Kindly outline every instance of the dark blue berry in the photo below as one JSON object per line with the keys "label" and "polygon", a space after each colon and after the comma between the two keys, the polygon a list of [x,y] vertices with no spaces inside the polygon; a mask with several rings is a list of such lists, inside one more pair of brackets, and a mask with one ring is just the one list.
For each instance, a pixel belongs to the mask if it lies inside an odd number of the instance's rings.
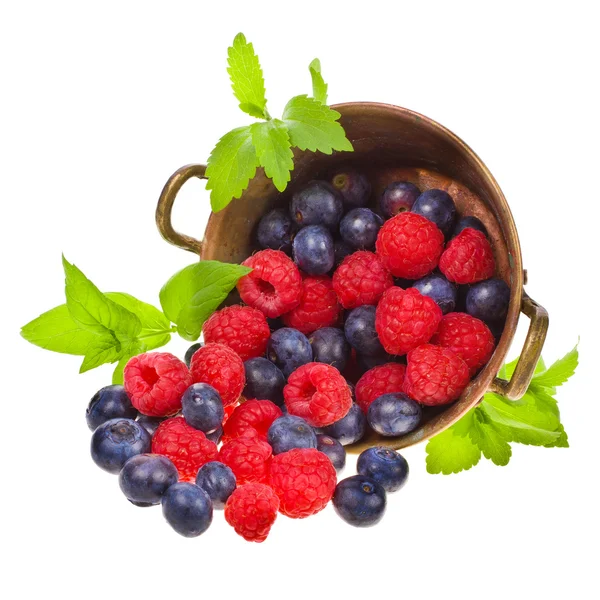
{"label": "dark blue berry", "polygon": [[343,207],[342,196],[329,183],[322,181],[312,181],[300,191],[293,194],[290,204],[290,211],[291,217],[299,227],[314,225],[322,225],[332,230],[336,229],[343,213]]}
{"label": "dark blue berry", "polygon": [[86,410],[86,419],[88,427],[93,431],[100,425],[111,419],[118,418],[122,418],[135,419],[139,412],[134,408],[122,385],[111,385],[102,388],[92,397]]}
{"label": "dark blue berry", "polygon": [[357,208],[348,212],[342,219],[340,225],[340,235],[345,242],[354,248],[359,249],[370,248],[374,246],[376,241],[379,230],[383,224],[382,218],[371,210],[367,208]]}
{"label": "dark blue berry", "polygon": [[289,254],[291,251],[293,238],[297,229],[296,226],[285,209],[279,208],[272,210],[262,217],[257,228],[257,238],[259,246],[266,249],[268,248],[283,251]]}
{"label": "dark blue berry", "polygon": [[283,373],[284,377],[288,377],[291,373],[304,364],[311,362],[313,358],[312,349],[307,337],[298,330],[291,328],[282,328],[272,333],[267,348],[267,356]]}
{"label": "dark blue berry", "polygon": [[333,498],[333,506],[338,515],[349,524],[359,527],[367,527],[377,524],[383,516],[386,506],[386,493],[383,487],[371,478],[359,474],[342,480],[337,484]]}
{"label": "dark blue berry", "polygon": [[154,505],[160,503],[162,496],[171,485],[177,483],[179,476],[176,467],[167,457],[156,454],[140,454],[129,459],[124,465],[119,474],[119,484],[122,491],[129,501],[142,505]]}
{"label": "dark blue berry", "polygon": [[396,436],[403,435],[412,431],[417,428],[421,421],[422,415],[422,411],[420,405],[402,393],[389,393],[378,397],[370,404],[367,414],[367,419],[372,429],[384,436]]}
{"label": "dark blue berry", "polygon": [[165,417],[152,417],[145,415],[138,415],[137,422],[145,428],[152,437],[161,422],[165,420]]}
{"label": "dark blue berry", "polygon": [[112,473],[118,473],[129,458],[149,451],[151,446],[151,437],[144,427],[132,419],[119,418],[107,421],[98,427],[93,433],[91,443],[91,455],[95,463],[103,469]]}
{"label": "dark blue berry", "polygon": [[510,289],[504,280],[493,278],[471,285],[466,294],[466,312],[474,317],[487,322],[502,321],[505,317],[508,309],[510,298]]}
{"label": "dark blue berry", "polygon": [[441,274],[431,274],[420,279],[414,282],[412,286],[418,290],[422,295],[427,296],[436,302],[444,314],[454,311],[456,306],[457,294],[457,287],[449,281]]}
{"label": "dark blue berry", "polygon": [[357,472],[361,475],[366,476],[371,478],[381,485],[388,492],[393,492],[402,488],[408,477],[409,471],[409,467],[405,458],[397,452],[389,448],[383,447],[372,447],[360,453],[357,463]]}
{"label": "dark blue berry", "polygon": [[342,240],[336,240],[334,243],[334,250],[335,266],[339,265],[345,257],[353,253],[355,249]]}
{"label": "dark blue berry", "polygon": [[212,522],[213,514],[213,506],[207,493],[195,484],[186,482],[179,482],[169,487],[162,497],[161,503],[163,516],[175,531],[185,537],[197,537],[206,531]]}
{"label": "dark blue berry", "polygon": [[323,429],[323,433],[336,439],[343,445],[347,445],[352,444],[362,439],[365,434],[367,426],[366,416],[357,404],[353,403],[348,413],[341,419]]}
{"label": "dark blue berry", "polygon": [[244,364],[246,382],[243,394],[245,398],[256,399],[265,399],[271,401],[279,406],[283,403],[283,389],[286,382],[285,377],[280,369],[272,362],[268,359],[263,357],[257,357],[246,360]]}
{"label": "dark blue berry", "polygon": [[208,384],[204,383],[195,383],[190,386],[183,395],[182,400],[182,411],[185,421],[194,428],[206,433],[214,430],[220,426],[224,417],[224,410],[221,398],[217,390]]}
{"label": "dark blue berry", "polygon": [[340,442],[334,438],[320,433],[317,437],[317,449],[325,454],[331,461],[337,472],[344,468],[346,461],[346,451]]}
{"label": "dark blue berry", "polygon": [[332,177],[332,185],[342,195],[345,206],[358,207],[367,206],[371,192],[371,186],[368,180],[364,175],[353,170],[348,170],[338,173]]}
{"label": "dark blue berry", "polygon": [[216,444],[218,444],[220,441],[222,437],[223,433],[223,428],[224,427],[220,426],[215,429],[205,434],[207,438],[208,439]]}
{"label": "dark blue berry", "polygon": [[392,362],[398,362],[399,358],[398,356],[392,355],[384,352],[380,354],[370,355],[357,354],[357,364],[359,372],[363,373],[375,367]]}
{"label": "dark blue berry", "polygon": [[420,190],[412,183],[404,181],[392,182],[387,186],[382,195],[380,201],[380,207],[382,212],[386,218],[390,218],[402,212],[406,212],[411,210],[417,198],[420,194]]}
{"label": "dark blue berry", "polygon": [[294,448],[317,448],[317,438],[314,429],[303,419],[299,417],[291,415],[287,415],[278,418],[270,425],[267,435],[267,440],[273,449],[273,454],[278,454],[289,451]]}
{"label": "dark blue berry", "polygon": [[204,344],[201,342],[200,343],[196,343],[190,346],[187,350],[184,358],[185,362],[189,369],[191,362],[192,358],[196,351],[201,348]]}
{"label": "dark blue berry", "polygon": [[379,340],[375,327],[375,307],[364,305],[356,308],[349,312],[344,325],[344,331],[346,338],[351,345],[358,353],[366,355],[381,355],[385,352]]}
{"label": "dark blue berry", "polygon": [[462,231],[467,228],[472,228],[484,233],[487,237],[488,233],[482,222],[477,218],[473,216],[466,216],[459,219],[454,228],[451,237],[455,237]]}
{"label": "dark blue berry", "polygon": [[333,268],[335,260],[333,238],[328,229],[320,225],[311,225],[300,230],[294,239],[293,246],[293,259],[301,270],[311,275],[320,275],[325,274]]}
{"label": "dark blue berry", "polygon": [[394,278],[394,284],[399,287],[403,289],[407,289],[414,286],[415,280],[411,280],[403,278]]}
{"label": "dark blue berry", "polygon": [[314,361],[328,364],[337,368],[340,372],[344,370],[351,353],[351,348],[342,330],[337,328],[328,327],[317,330],[308,337],[312,348]]}
{"label": "dark blue berry", "polygon": [[223,509],[227,500],[236,488],[236,478],[229,466],[217,461],[212,461],[203,465],[198,472],[196,479],[196,484],[206,492],[212,501],[214,509]]}
{"label": "dark blue berry", "polygon": [[437,189],[431,189],[422,193],[415,202],[412,208],[412,212],[420,215],[431,221],[448,237],[452,231],[455,222],[456,214],[456,208],[453,199],[447,192]]}

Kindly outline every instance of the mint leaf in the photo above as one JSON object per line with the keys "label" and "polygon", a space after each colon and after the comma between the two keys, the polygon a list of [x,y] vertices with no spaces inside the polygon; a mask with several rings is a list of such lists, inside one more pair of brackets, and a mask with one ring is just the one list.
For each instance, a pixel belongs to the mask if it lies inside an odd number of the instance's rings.
{"label": "mint leaf", "polygon": [[426,460],[427,471],[432,474],[444,474],[457,473],[461,471],[469,469],[477,464],[481,457],[481,451],[477,445],[473,443],[469,436],[464,436],[456,435],[451,427],[428,441],[426,448],[427,455]]}
{"label": "mint leaf", "polygon": [[107,363],[112,363],[119,360],[123,354],[123,349],[120,343],[114,336],[108,334],[105,336],[98,336],[90,346],[87,351],[80,368],[80,373],[84,373],[101,365]]}
{"label": "mint leaf", "polygon": [[561,424],[555,433],[557,434],[557,438],[553,441],[543,445],[548,448],[554,447],[567,448],[569,447],[568,437],[566,433],[562,424]]}
{"label": "mint leaf", "polygon": [[266,175],[273,180],[274,185],[280,192],[284,191],[290,179],[290,173],[294,167],[290,141],[286,125],[277,119],[264,122],[256,123],[251,126],[252,140],[260,165],[264,168]]}
{"label": "mint leaf", "polygon": [[481,407],[489,418],[496,423],[507,426],[524,429],[532,427],[538,429],[544,429],[549,431],[553,431],[559,426],[559,420],[557,416],[553,411],[547,412],[544,407],[539,404],[537,399],[529,390],[520,402],[516,403],[509,400],[505,400],[501,397],[495,394],[486,394],[481,404]]}
{"label": "mint leaf", "polygon": [[494,427],[493,423],[487,422],[483,411],[475,409],[474,414],[473,427],[470,431],[470,436],[473,443],[477,445],[485,457],[499,466],[506,466],[510,460],[512,452],[511,447],[498,430]]}
{"label": "mint leaf", "polygon": [[238,33],[234,39],[232,46],[228,48],[228,71],[232,84],[232,88],[235,96],[238,100],[240,109],[252,116],[259,118],[267,118],[264,80],[262,70],[257,56],[254,51],[252,43],[247,42],[244,34]]}
{"label": "mint leaf", "polygon": [[337,122],[341,115],[336,111],[305,95],[301,95],[293,98],[288,102],[284,110],[283,119],[287,127],[292,145],[302,150],[319,151],[329,155],[335,150],[353,151],[352,145],[346,137],[343,127]]}
{"label": "mint leaf", "polygon": [[326,104],[327,100],[327,93],[328,87],[321,74],[321,66],[319,58],[315,58],[309,65],[309,70],[311,75],[313,92],[313,98],[322,104]]}
{"label": "mint leaf", "polygon": [[576,345],[571,351],[551,365],[548,369],[534,376],[532,380],[532,385],[536,387],[542,387],[551,388],[560,386],[566,382],[575,372],[578,365],[578,348]]}
{"label": "mint leaf", "polygon": [[254,176],[259,163],[256,151],[252,143],[252,130],[250,125],[232,130],[223,136],[212,151],[207,164],[206,175],[208,179],[206,189],[211,190],[211,206],[213,211],[217,212],[223,209],[235,198],[241,197],[243,191]]}
{"label": "mint leaf", "polygon": [[112,378],[112,385],[122,385],[124,381],[124,369],[127,363],[131,357],[127,356],[123,356],[119,361],[115,367]]}

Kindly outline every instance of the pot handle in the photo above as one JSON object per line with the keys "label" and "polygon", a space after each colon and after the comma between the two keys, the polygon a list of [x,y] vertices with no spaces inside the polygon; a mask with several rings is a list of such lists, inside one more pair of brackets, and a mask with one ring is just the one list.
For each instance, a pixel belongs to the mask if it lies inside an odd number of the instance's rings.
{"label": "pot handle", "polygon": [[202,248],[202,242],[190,236],[177,232],[173,227],[171,219],[172,208],[177,195],[181,188],[190,178],[195,177],[202,179],[206,179],[205,172],[207,167],[202,164],[191,164],[180,168],[169,178],[164,187],[159,198],[156,210],[155,218],[158,229],[162,237],[168,242],[181,248],[200,255]]}
{"label": "pot handle", "polygon": [[530,318],[530,324],[523,348],[515,369],[510,381],[496,377],[490,387],[490,391],[497,393],[511,400],[518,400],[525,394],[532,378],[544,344],[549,324],[549,319],[547,311],[524,292],[521,307],[521,311]]}

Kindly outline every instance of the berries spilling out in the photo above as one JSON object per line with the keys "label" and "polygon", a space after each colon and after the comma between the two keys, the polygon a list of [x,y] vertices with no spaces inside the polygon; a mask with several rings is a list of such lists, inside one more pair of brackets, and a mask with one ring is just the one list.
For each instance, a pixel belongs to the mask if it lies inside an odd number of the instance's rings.
{"label": "berries spilling out", "polygon": [[272,423],[268,431],[267,440],[271,446],[275,455],[285,452],[295,448],[317,448],[317,437],[312,427],[302,418],[288,414],[277,419]]}
{"label": "berries spilling out", "polygon": [[243,392],[244,397],[251,399],[262,399],[269,400],[280,407],[283,403],[283,391],[286,381],[285,377],[280,369],[272,362],[266,358],[262,357],[258,357],[249,360],[244,363],[245,376],[246,382]]}
{"label": "berries spilling out", "polygon": [[343,445],[347,445],[352,444],[362,439],[366,433],[367,423],[365,415],[361,409],[357,404],[353,404],[346,415],[339,420],[328,426],[323,429],[324,434],[337,440]]}
{"label": "berries spilling out", "polygon": [[241,435],[224,443],[218,454],[219,460],[231,468],[239,484],[264,481],[267,476],[269,463],[272,453],[272,447],[254,429],[248,428]]}
{"label": "berries spilling out", "polygon": [[387,502],[385,489],[372,478],[361,475],[357,475],[344,479],[337,484],[333,498],[333,505],[338,515],[349,524],[358,527],[368,527],[377,524],[383,517]]}
{"label": "berries spilling out", "polygon": [[280,408],[272,402],[268,400],[253,400],[247,401],[236,407],[224,426],[224,432],[223,441],[225,442],[240,436],[248,429],[252,429],[262,437],[266,439],[267,433],[272,423],[277,419],[282,416],[282,412]]}
{"label": "berries spilling out", "polygon": [[206,492],[195,484],[186,482],[180,482],[172,485],[166,490],[161,500],[163,516],[175,531],[185,537],[197,537],[206,531],[212,522],[213,514],[213,506],[210,498]]}
{"label": "berries spilling out", "polygon": [[129,501],[139,506],[148,506],[159,504],[164,493],[178,481],[178,472],[174,464],[167,457],[154,454],[140,454],[129,459],[124,465],[119,474],[119,484],[122,491]]}
{"label": "berries spilling out", "polygon": [[224,512],[227,523],[233,527],[236,533],[248,541],[259,543],[265,541],[276,518],[279,507],[279,498],[271,487],[260,483],[248,483],[235,489],[227,501]]}
{"label": "berries spilling out", "polygon": [[231,468],[223,463],[216,461],[211,461],[202,466],[198,472],[196,479],[196,485],[203,489],[208,495],[212,502],[213,509],[223,509],[226,502],[236,488],[236,478]]}
{"label": "berries spilling out", "polygon": [[330,327],[326,327],[316,331],[308,338],[312,349],[314,361],[328,364],[343,372],[350,358],[351,348],[342,330]]}
{"label": "berries spilling out", "polygon": [[383,436],[392,437],[404,435],[414,430],[419,426],[422,416],[422,411],[419,404],[402,393],[389,393],[380,396],[373,401],[369,406],[367,413],[367,420],[372,429]]}
{"label": "berries spilling out", "polygon": [[362,452],[357,461],[357,470],[359,474],[371,478],[378,483],[388,492],[395,492],[402,488],[406,482],[409,472],[409,467],[405,458],[397,452],[389,448],[383,447],[372,447]]}
{"label": "berries spilling out", "polygon": [[366,413],[370,404],[377,398],[384,394],[402,392],[406,369],[405,365],[397,363],[388,363],[383,365],[377,366],[366,372],[358,381],[355,388],[356,400],[359,407]]}
{"label": "berries spilling out", "polygon": [[92,432],[99,426],[109,420],[116,418],[136,419],[138,412],[133,406],[123,386],[121,385],[111,385],[102,388],[94,395],[90,401],[86,411],[86,420],[89,428]]}
{"label": "berries spilling out", "polygon": [[330,436],[323,434],[319,434],[317,437],[317,449],[328,457],[337,472],[341,471],[344,467],[346,462],[346,452],[342,444],[336,439]]}

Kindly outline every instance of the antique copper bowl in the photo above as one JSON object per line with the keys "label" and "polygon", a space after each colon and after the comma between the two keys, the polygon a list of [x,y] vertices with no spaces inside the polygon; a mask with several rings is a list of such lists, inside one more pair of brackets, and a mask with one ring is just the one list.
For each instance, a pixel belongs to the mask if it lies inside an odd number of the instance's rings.
{"label": "antique copper bowl", "polygon": [[[493,391],[511,400],[519,399],[525,393],[540,355],[548,327],[547,311],[526,295],[523,289],[525,278],[518,235],[508,204],[495,179],[477,155],[458,137],[435,121],[406,109],[386,104],[360,102],[341,104],[333,107],[341,113],[341,122],[355,149],[353,153],[335,153],[331,157],[320,153],[296,152],[292,181],[282,198],[260,168],[241,198],[219,212],[211,215],[202,241],[175,231],[171,222],[171,210],[177,194],[184,183],[192,177],[205,178],[205,165],[188,165],[175,172],[165,185],[157,205],[156,220],[160,233],[168,242],[199,255],[201,259],[240,263],[256,249],[253,239],[255,227],[263,214],[274,205],[283,203],[295,189],[309,180],[330,172],[340,166],[355,164],[368,173],[373,183],[374,199],[389,182],[401,179],[414,181],[421,189],[436,187],[448,190],[453,197],[461,214],[472,214],[481,219],[489,232],[498,267],[498,275],[510,285],[511,297],[504,330],[491,360],[464,391],[458,401],[428,414],[421,426],[410,434],[396,438],[383,438],[374,434],[349,448],[357,452],[376,443],[399,449],[430,438],[450,426],[481,400],[485,391]],[[521,311],[529,317],[530,325],[517,367],[509,382],[496,377],[510,347]]]}

